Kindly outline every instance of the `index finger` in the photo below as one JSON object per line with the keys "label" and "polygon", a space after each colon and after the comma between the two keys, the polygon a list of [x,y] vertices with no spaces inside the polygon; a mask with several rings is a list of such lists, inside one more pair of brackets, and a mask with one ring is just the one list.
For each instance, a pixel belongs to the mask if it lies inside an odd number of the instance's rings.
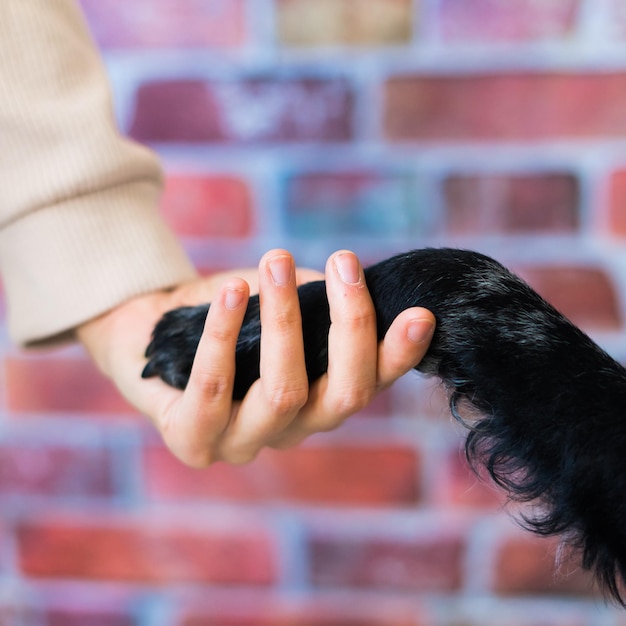
{"label": "index finger", "polygon": [[248,284],[240,279],[231,279],[221,289],[211,305],[194,360],[188,384],[178,405],[163,427],[162,436],[172,451],[187,464],[196,467],[205,467],[216,459],[214,452],[217,443],[229,425],[233,406],[232,396],[235,373],[235,357],[237,340],[245,313],[249,292]]}

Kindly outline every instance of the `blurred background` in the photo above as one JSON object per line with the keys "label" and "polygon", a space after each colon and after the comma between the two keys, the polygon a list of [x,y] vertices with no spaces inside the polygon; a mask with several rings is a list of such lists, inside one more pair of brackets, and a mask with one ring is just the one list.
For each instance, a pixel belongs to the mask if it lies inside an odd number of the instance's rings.
{"label": "blurred background", "polygon": [[[83,9],[110,72],[121,129],[159,152],[168,175],[161,209],[202,271],[255,265],[264,251],[277,245],[292,250],[300,264],[321,269],[328,254],[338,248],[354,248],[365,264],[413,247],[449,245],[480,250],[510,266],[617,358],[626,360],[626,4],[616,0],[82,0]],[[0,433],[0,626],[625,626],[626,612],[604,604],[574,560],[555,567],[556,542],[535,539],[520,531],[500,495],[469,472],[460,449],[464,431],[450,418],[439,386],[411,374],[336,432],[316,436],[296,451],[264,453],[249,467],[215,466],[202,473],[184,468],[163,448],[148,422],[126,405],[75,346],[46,353],[20,353],[3,338]]]}

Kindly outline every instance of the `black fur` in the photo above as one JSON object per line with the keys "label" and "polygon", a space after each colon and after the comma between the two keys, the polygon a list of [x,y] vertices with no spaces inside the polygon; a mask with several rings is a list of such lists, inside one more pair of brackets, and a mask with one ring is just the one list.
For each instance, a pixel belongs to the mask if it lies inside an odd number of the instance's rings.
{"label": "black fur", "polygon": [[[383,337],[395,317],[406,308],[418,305],[432,310],[438,323],[429,351],[416,370],[440,377],[449,389],[452,414],[466,424],[461,413],[465,405],[476,418],[469,427],[465,451],[470,462],[484,464],[494,481],[508,492],[513,500],[534,503],[540,512],[524,516],[524,525],[540,535],[559,535],[581,552],[583,567],[591,569],[606,592],[623,605],[622,584],[626,576],[626,419],[621,415],[626,405],[626,370],[517,277],[494,260],[474,252],[446,249],[425,249],[399,255],[364,270],[377,313],[379,338]],[[208,306],[169,311],[159,323],[147,351],[149,362],[143,373],[145,377],[158,375],[174,387],[185,388]],[[329,318],[324,281],[299,287],[308,375],[313,381],[326,371]],[[235,398],[241,398],[259,374],[259,302],[256,296],[250,301],[237,348]]]}

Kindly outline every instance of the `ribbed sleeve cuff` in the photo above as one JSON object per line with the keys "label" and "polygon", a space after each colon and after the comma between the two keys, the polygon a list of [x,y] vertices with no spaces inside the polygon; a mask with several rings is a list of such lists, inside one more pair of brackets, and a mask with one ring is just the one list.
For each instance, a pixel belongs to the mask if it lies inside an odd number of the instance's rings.
{"label": "ribbed sleeve cuff", "polygon": [[73,198],[62,203],[34,211],[7,225],[0,232],[0,262],[7,299],[9,332],[14,341],[22,345],[58,342],[70,339],[76,326],[107,311],[134,296],[169,287],[193,278],[196,274],[182,247],[164,223],[156,210],[158,191],[152,181],[135,182]]}

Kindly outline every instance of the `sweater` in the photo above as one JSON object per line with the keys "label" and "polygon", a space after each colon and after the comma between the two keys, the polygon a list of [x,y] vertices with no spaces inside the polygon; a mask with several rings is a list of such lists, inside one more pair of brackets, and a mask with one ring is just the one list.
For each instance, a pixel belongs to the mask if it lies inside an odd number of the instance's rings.
{"label": "sweater", "polygon": [[163,175],[157,158],[151,151],[123,137],[116,126],[110,88],[104,66],[75,0],[1,0],[0,5],[0,271],[5,292],[9,333],[14,342],[24,346],[70,339],[76,326],[101,314],[132,297],[172,286],[195,276],[195,272],[180,243],[165,224],[157,209]]}

